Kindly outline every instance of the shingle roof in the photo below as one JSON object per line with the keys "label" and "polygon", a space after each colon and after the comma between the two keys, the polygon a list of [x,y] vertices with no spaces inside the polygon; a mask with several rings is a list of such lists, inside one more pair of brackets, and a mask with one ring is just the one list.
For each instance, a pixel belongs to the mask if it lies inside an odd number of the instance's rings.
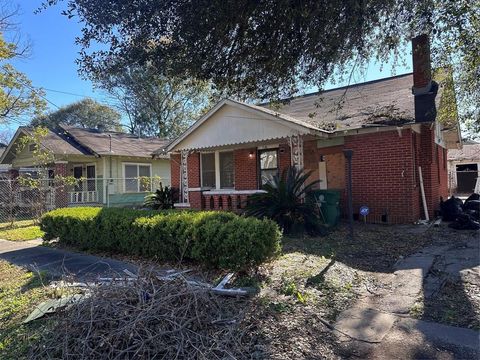
{"label": "shingle roof", "polygon": [[274,110],[303,122],[308,123],[320,129],[331,131],[353,128],[357,128],[370,125],[399,125],[415,122],[414,99],[412,94],[413,74],[406,74],[392,77],[325,91],[287,99],[283,104],[262,104],[261,106]]}
{"label": "shingle roof", "polygon": [[[169,143],[169,140],[157,138],[140,138],[134,135],[123,133],[107,131],[101,132],[95,129],[89,129],[73,127],[63,126],[63,129],[75,139],[79,143],[88,149],[99,155],[137,156],[138,157],[150,157],[154,151],[164,147]],[[111,153],[110,150],[110,139],[111,141]]]}
{"label": "shingle roof", "polygon": [[473,160],[479,162],[480,162],[480,143],[472,143],[470,144],[463,144],[462,149],[449,149],[448,152],[447,157],[449,161]]}
{"label": "shingle roof", "polygon": [[[48,129],[46,136],[42,140],[42,145],[44,146],[54,154],[79,155],[93,155],[92,151],[84,147],[69,136],[66,132],[61,129]],[[28,127],[22,127],[21,129],[30,134],[32,129]]]}

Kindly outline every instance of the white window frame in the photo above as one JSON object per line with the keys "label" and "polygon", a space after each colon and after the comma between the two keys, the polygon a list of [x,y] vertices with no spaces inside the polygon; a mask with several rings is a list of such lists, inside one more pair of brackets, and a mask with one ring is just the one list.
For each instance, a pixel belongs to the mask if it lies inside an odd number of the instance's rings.
{"label": "white window frame", "polygon": [[[235,182],[233,187],[231,188],[221,188],[220,183],[221,185],[220,166],[220,153],[225,152],[230,152],[233,154],[234,158],[234,165],[235,163],[235,157],[234,150],[221,150],[217,151],[205,151],[200,153],[200,171],[201,185],[203,189],[202,165],[202,158],[201,154],[214,153],[215,155],[215,187],[213,188],[209,188],[207,189],[218,190],[230,190],[235,189]],[[235,165],[234,167],[234,177],[235,175]]]}
{"label": "white window frame", "polygon": [[[150,163],[138,163],[126,162],[122,162],[122,175],[123,179],[124,193],[143,193],[148,191],[141,191],[140,188],[140,182],[138,178],[140,177],[139,172],[139,166],[148,166],[150,170],[150,178],[152,178],[153,177],[152,172],[152,164]],[[125,174],[126,172],[125,170],[126,166],[135,166],[133,165],[137,166],[137,191],[127,191],[126,184],[127,179]]]}

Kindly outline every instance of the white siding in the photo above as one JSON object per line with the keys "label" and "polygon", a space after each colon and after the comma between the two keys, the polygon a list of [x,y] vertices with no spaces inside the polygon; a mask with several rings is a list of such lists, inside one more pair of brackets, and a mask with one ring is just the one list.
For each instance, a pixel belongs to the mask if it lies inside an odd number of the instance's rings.
{"label": "white siding", "polygon": [[273,139],[288,137],[299,131],[294,131],[291,126],[287,126],[282,120],[276,120],[257,111],[249,111],[228,105],[224,105],[201,125],[175,147],[175,150],[208,148]]}

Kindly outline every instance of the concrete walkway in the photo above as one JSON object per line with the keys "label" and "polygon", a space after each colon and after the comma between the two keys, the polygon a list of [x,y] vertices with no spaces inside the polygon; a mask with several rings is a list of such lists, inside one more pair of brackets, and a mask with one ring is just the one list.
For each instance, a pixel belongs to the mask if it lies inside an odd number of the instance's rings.
{"label": "concrete walkway", "polygon": [[450,242],[430,246],[417,253],[398,262],[395,268],[391,292],[377,296],[367,296],[362,298],[352,307],[341,313],[334,325],[339,340],[346,349],[349,356],[376,358],[437,358],[440,353],[445,352],[445,358],[480,358],[480,336],[478,331],[450,326],[414,319],[408,317],[411,308],[419,298],[430,296],[440,289],[442,282],[428,274],[432,266],[440,257],[445,265],[444,272],[454,277],[466,272],[480,274],[480,256],[479,247],[480,241],[477,237],[464,244]]}
{"label": "concrete walkway", "polygon": [[33,271],[44,270],[53,276],[59,277],[64,276],[72,276],[77,280],[83,281],[88,280],[93,280],[98,277],[125,276],[124,268],[136,273],[137,267],[133,264],[126,262],[112,259],[42,246],[41,245],[41,240],[36,240],[21,242],[16,242],[0,240],[0,258],[16,265],[25,267]]}

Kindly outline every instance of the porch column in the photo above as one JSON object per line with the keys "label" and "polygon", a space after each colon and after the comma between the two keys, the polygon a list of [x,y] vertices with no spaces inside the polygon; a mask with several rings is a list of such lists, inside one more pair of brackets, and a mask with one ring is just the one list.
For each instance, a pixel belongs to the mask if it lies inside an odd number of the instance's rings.
{"label": "porch column", "polygon": [[296,167],[298,170],[303,169],[304,164],[303,143],[303,138],[299,133],[292,135],[289,138],[289,142],[291,154],[291,165]]}
{"label": "porch column", "polygon": [[189,151],[187,150],[182,150],[181,153],[180,179],[180,197],[181,203],[189,203],[189,199],[188,178],[188,159]]}
{"label": "porch column", "polygon": [[[64,207],[68,207],[68,195],[67,191],[66,186],[63,180],[56,179],[54,182],[55,186],[53,190],[55,198],[54,199],[54,204],[56,208]],[[55,178],[60,177],[64,178],[68,176],[67,171],[67,161],[56,161],[54,165],[54,174]]]}

